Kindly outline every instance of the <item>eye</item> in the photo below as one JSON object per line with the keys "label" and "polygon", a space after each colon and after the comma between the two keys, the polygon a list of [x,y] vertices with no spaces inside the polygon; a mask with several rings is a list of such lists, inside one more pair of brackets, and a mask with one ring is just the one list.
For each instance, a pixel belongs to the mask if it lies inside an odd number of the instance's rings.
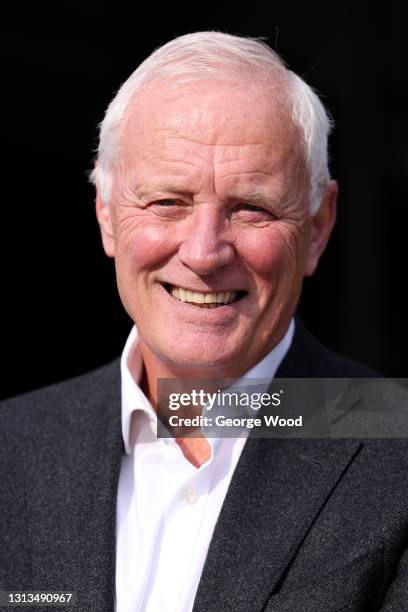
{"label": "eye", "polygon": [[275,218],[273,214],[268,210],[264,207],[249,203],[238,203],[234,208],[232,212],[233,216],[240,220],[255,223],[255,222],[270,221]]}
{"label": "eye", "polygon": [[177,201],[173,199],[162,199],[152,203],[159,206],[168,207],[170,207],[175,205],[176,203],[177,205]]}
{"label": "eye", "polygon": [[186,203],[181,200],[177,199],[169,198],[165,198],[153,201],[148,205],[148,209],[153,213],[158,216],[170,220],[183,218],[188,212],[189,207]]}
{"label": "eye", "polygon": [[256,212],[266,212],[265,210],[260,207],[259,206],[247,203],[243,203],[238,206],[239,210],[253,211]]}

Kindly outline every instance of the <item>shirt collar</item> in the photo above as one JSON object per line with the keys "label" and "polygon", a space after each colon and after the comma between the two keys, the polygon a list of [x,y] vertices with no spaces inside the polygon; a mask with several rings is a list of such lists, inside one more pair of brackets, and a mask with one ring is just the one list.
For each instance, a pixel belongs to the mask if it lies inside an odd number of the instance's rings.
{"label": "shirt collar", "polygon": [[[121,358],[121,382],[122,404],[122,434],[126,453],[131,454],[130,430],[133,411],[139,410],[145,413],[152,422],[156,422],[157,418],[156,413],[140,386],[143,370],[143,365],[139,342],[137,327],[134,325],[127,339]],[[295,326],[294,319],[292,319],[286,333],[280,342],[259,362],[242,376],[240,380],[247,379],[263,379],[270,382],[274,377],[279,366],[290,347],[293,338]],[[131,358],[135,374],[131,374],[128,363]]]}

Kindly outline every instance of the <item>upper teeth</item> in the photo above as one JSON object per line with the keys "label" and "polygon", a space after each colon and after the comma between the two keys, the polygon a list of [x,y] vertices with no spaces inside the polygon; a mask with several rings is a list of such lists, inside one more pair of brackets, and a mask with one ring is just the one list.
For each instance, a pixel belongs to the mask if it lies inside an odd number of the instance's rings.
{"label": "upper teeth", "polygon": [[215,293],[206,293],[189,291],[180,287],[173,287],[171,289],[171,294],[176,298],[184,302],[190,302],[200,304],[222,303],[227,304],[235,300],[238,296],[238,291],[231,291]]}

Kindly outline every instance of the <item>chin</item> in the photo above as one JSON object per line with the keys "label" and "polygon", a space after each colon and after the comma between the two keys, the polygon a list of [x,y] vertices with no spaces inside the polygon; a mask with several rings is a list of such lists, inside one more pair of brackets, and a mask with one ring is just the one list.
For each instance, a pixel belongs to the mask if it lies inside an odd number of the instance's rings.
{"label": "chin", "polygon": [[174,351],[161,355],[162,360],[166,362],[173,370],[182,372],[182,375],[194,377],[210,377],[219,378],[229,376],[235,377],[232,373],[243,361],[242,351],[236,350],[226,351],[214,350],[214,346],[206,352],[205,347],[196,345],[194,350],[180,352]]}

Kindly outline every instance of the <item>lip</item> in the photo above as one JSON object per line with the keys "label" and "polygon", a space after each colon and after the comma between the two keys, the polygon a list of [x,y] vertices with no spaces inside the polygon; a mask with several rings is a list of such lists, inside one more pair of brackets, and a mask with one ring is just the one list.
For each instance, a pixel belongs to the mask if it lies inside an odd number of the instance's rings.
{"label": "lip", "polygon": [[[180,312],[180,316],[191,316],[195,319],[201,318],[205,320],[214,321],[220,321],[235,317],[240,313],[245,311],[245,307],[249,294],[248,292],[239,299],[229,304],[224,304],[212,309],[201,308],[187,302],[182,302],[169,293],[162,282],[158,282],[163,296],[167,300],[171,307],[176,309],[176,312]],[[215,293],[217,291],[210,291]]]}
{"label": "lip", "polygon": [[223,287],[218,289],[214,288],[204,287],[206,288],[195,288],[187,287],[166,281],[158,281],[165,287],[163,288],[170,287],[174,287],[183,289],[187,291],[202,293],[207,293],[236,292],[243,293],[243,292],[247,293],[247,290],[243,289],[235,288],[227,288]]}

